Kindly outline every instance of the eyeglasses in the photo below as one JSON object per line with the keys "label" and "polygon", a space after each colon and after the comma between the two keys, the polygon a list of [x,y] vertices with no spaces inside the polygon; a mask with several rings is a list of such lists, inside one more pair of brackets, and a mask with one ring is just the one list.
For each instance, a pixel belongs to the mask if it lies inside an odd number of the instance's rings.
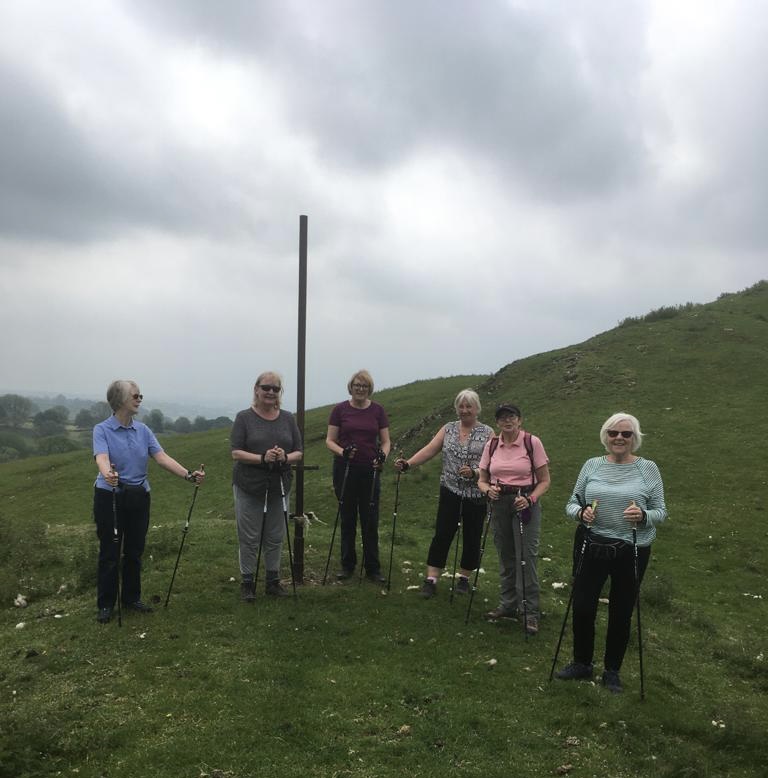
{"label": "eyeglasses", "polygon": [[353,383],[352,386],[353,389],[364,390],[370,389],[370,385],[366,384],[358,383]]}
{"label": "eyeglasses", "polygon": [[616,430],[607,430],[607,434],[609,438],[615,438],[620,435],[622,438],[627,439],[631,438],[633,436],[633,432],[624,430],[620,431]]}
{"label": "eyeglasses", "polygon": [[497,417],[497,423],[506,423],[514,421],[519,421],[520,417],[515,415],[509,414],[505,414]]}
{"label": "eyeglasses", "polygon": [[279,393],[281,390],[281,386],[276,385],[264,384],[260,384],[259,387],[261,390],[275,393]]}
{"label": "eyeglasses", "polygon": [[133,400],[143,400],[143,394],[135,393],[136,394],[132,394],[131,396]]}

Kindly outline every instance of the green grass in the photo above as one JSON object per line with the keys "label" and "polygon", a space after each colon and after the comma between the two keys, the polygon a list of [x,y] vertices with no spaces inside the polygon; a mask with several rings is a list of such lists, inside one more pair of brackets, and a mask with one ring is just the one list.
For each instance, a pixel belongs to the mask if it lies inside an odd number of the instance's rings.
{"label": "green grass", "polygon": [[[452,415],[452,398],[463,386],[478,386],[489,419],[495,402],[508,398],[522,405],[528,429],[542,437],[551,460],[553,487],[545,498],[540,571],[544,616],[540,636],[525,642],[518,622],[486,624],[480,613],[496,602],[497,564],[490,540],[471,621],[464,626],[465,598],[450,606],[444,582],[435,601],[422,601],[408,586],[419,585],[434,517],[439,462],[430,463],[402,478],[393,585],[389,595],[370,584],[320,587],[335,511],[324,437],[328,407],[307,413],[307,462],[322,468],[307,474],[305,505],[322,519],[306,532],[307,583],[296,602],[260,599],[250,608],[237,600],[237,551],[229,482],[230,462],[226,430],[168,438],[169,452],[190,467],[204,461],[210,477],[199,495],[170,606],[148,617],[126,615],[123,628],[95,625],[95,538],[90,512],[94,467],[87,451],[0,464],[0,776],[263,776],[551,776],[568,764],[570,776],[762,776],[768,761],[765,562],[768,552],[765,508],[768,362],[768,283],[743,292],[624,325],[573,347],[516,361],[491,376],[434,379],[376,393],[390,414],[394,439],[410,454]],[[597,686],[546,682],[569,591],[551,585],[568,579],[572,528],[561,511],[583,460],[600,452],[597,434],[604,417],[621,408],[637,414],[647,435],[642,453],[658,462],[665,480],[670,520],[660,531],[642,593],[647,700],[640,702],[635,633],[622,671],[626,692],[612,697]],[[145,558],[144,595],[164,600],[191,495],[190,486],[153,468],[153,518]],[[383,482],[381,544],[387,562],[395,479],[390,469]],[[29,596],[30,606],[22,610],[11,605],[17,591]],[[604,636],[603,611],[598,622],[598,648]]]}

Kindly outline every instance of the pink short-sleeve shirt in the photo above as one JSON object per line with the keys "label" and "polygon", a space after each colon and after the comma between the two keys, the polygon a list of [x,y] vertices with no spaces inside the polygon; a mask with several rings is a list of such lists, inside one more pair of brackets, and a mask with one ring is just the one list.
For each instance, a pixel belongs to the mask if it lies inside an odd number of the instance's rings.
{"label": "pink short-sleeve shirt", "polygon": [[[512,444],[505,444],[501,437],[491,460],[489,454],[492,437],[486,444],[479,465],[480,469],[489,471],[491,484],[498,482],[505,485],[520,486],[527,486],[531,484],[531,463],[526,451],[524,443],[525,432],[521,429],[516,439]],[[550,462],[539,437],[531,435],[534,470]]]}

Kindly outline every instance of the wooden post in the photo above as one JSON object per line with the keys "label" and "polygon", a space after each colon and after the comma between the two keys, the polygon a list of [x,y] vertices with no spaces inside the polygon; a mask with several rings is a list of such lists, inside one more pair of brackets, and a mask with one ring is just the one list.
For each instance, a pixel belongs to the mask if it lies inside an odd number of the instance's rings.
{"label": "wooden post", "polygon": [[[298,309],[297,390],[296,419],[303,443],[304,442],[305,428],[306,328],[307,278],[307,251],[308,219],[307,215],[300,215]],[[295,583],[303,585],[304,579],[304,464],[303,460],[295,470],[295,494],[293,571]]]}

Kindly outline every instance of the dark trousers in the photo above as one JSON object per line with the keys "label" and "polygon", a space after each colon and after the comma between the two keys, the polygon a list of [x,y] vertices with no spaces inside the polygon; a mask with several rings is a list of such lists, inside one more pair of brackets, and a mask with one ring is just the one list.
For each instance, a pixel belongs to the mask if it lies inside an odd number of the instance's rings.
{"label": "dark trousers", "polygon": [[97,576],[97,608],[113,608],[117,600],[119,560],[119,551],[122,544],[122,567],[121,600],[125,605],[141,600],[141,561],[149,524],[150,496],[149,492],[120,492],[115,495],[115,503],[118,533],[116,541],[114,530],[113,492],[96,488],[94,498],[94,517],[98,539],[100,543]]}
{"label": "dark trousers", "polygon": [[[573,613],[574,661],[590,665],[593,660],[595,635],[595,621],[599,597],[605,581],[610,578],[608,621],[604,660],[605,669],[618,671],[621,667],[629,640],[636,595],[633,546],[625,543],[614,559],[598,559],[593,554],[594,548],[588,546],[580,574],[574,584]],[[650,546],[638,548],[638,575],[641,582],[650,558]]]}
{"label": "dark trousers", "polygon": [[333,467],[333,481],[337,499],[342,502],[341,517],[341,565],[344,570],[351,571],[355,569],[357,562],[356,539],[357,519],[359,515],[363,550],[363,564],[368,574],[380,573],[379,544],[378,532],[379,516],[380,479],[377,475],[374,482],[374,470],[370,467],[350,465],[343,496],[342,488],[346,463],[342,458],[336,458]]}
{"label": "dark trousers", "polygon": [[445,568],[450,547],[457,532],[460,522],[462,527],[462,550],[460,566],[466,570],[473,570],[478,566],[481,540],[486,509],[484,502],[476,502],[455,493],[441,485],[440,490],[435,529],[435,533],[430,545],[426,564],[440,569]]}

